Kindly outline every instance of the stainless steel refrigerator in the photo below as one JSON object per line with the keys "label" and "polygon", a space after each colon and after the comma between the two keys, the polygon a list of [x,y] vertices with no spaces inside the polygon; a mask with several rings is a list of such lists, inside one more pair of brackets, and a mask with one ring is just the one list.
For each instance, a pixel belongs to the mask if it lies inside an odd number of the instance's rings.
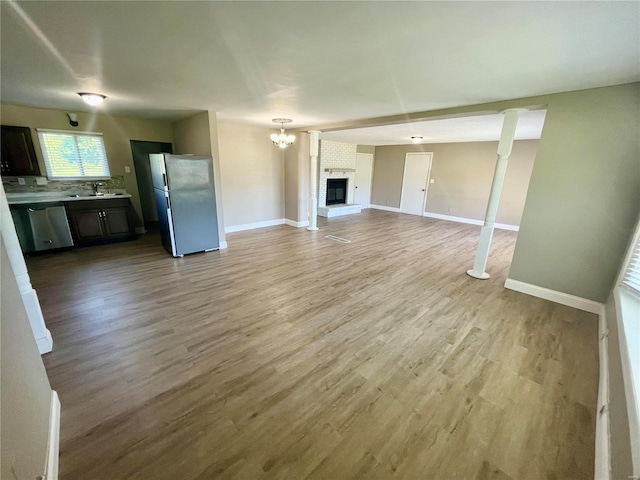
{"label": "stainless steel refrigerator", "polygon": [[149,154],[154,189],[163,246],[175,257],[181,257],[187,254],[219,249],[218,227],[212,157],[189,155]]}

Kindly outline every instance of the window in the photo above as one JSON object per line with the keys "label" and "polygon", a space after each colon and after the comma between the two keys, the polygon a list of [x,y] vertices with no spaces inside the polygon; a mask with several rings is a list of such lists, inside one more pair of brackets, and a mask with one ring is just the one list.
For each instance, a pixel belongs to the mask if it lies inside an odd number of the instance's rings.
{"label": "window", "polygon": [[39,129],[38,134],[42,150],[48,178],[52,180],[98,179],[110,178],[110,173],[103,141],[102,133],[81,133]]}
{"label": "window", "polygon": [[636,236],[635,243],[632,247],[629,256],[629,258],[622,276],[622,284],[627,287],[640,294],[640,237]]}

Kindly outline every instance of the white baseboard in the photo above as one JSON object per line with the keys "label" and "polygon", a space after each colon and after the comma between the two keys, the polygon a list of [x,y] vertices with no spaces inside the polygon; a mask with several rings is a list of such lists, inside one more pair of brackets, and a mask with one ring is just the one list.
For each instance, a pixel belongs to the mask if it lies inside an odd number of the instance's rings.
{"label": "white baseboard", "polygon": [[610,443],[609,388],[609,368],[608,345],[608,328],[605,315],[604,306],[603,306],[599,315],[599,381],[596,417],[595,446],[594,478],[598,480],[609,480],[611,476]]}
{"label": "white baseboard", "polygon": [[56,391],[52,390],[51,395],[50,418],[47,455],[45,469],[46,474],[45,478],[48,480],[58,480],[59,460],[60,423],[61,405]]}
{"label": "white baseboard", "polygon": [[52,351],[53,341],[50,331],[47,329],[45,329],[45,336],[37,339],[36,340],[39,352],[41,355]]}
{"label": "white baseboard", "polygon": [[53,342],[51,334],[45,324],[43,315],[37,294],[35,290],[29,285],[28,289],[21,292],[22,301],[26,311],[34,337],[36,340],[39,351],[41,355],[52,351]]}
{"label": "white baseboard", "polygon": [[309,221],[307,220],[299,222],[284,218],[284,224],[297,228],[307,227],[309,225]]}
{"label": "white baseboard", "polygon": [[370,204],[369,208],[377,209],[387,211],[401,213],[400,208],[394,207],[385,206],[379,205]]}
{"label": "white baseboard", "polygon": [[564,305],[576,308],[581,310],[600,315],[604,304],[580,297],[534,285],[508,278],[505,283],[504,287],[516,291]]}
{"label": "white baseboard", "polygon": [[225,241],[220,241],[219,244],[219,249],[227,249],[228,247],[228,243]]}
{"label": "white baseboard", "polygon": [[[483,226],[485,221],[481,220],[471,219],[462,217],[452,216],[428,212],[424,212],[423,216],[431,218],[439,219],[461,223]],[[495,223],[494,226],[499,229],[514,231],[519,231],[519,226],[515,225],[505,224],[499,223]]]}
{"label": "white baseboard", "polygon": [[225,227],[225,233],[230,233],[249,230],[278,225],[281,225],[285,223],[285,220],[281,218],[282,219],[277,219],[251,223]]}

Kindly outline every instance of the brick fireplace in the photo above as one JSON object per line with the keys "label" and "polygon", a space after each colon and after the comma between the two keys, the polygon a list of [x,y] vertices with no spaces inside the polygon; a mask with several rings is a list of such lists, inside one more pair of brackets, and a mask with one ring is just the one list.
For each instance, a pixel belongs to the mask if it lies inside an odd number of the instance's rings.
{"label": "brick fireplace", "polygon": [[[353,204],[354,194],[354,187],[357,145],[320,139],[319,153],[318,180],[318,215],[325,217],[330,217],[360,212],[362,207]],[[335,199],[337,193],[339,198]]]}

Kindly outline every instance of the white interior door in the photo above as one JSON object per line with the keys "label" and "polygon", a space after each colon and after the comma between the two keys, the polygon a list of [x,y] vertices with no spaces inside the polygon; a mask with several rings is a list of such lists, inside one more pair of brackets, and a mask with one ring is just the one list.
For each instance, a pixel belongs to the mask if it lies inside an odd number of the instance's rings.
{"label": "white interior door", "polygon": [[406,153],[400,207],[401,212],[416,215],[422,216],[424,211],[427,192],[428,181],[431,165],[432,153]]}
{"label": "white interior door", "polygon": [[369,208],[370,204],[372,171],[373,155],[366,153],[357,153],[356,156],[355,180],[354,178],[355,188],[354,203],[360,205],[364,208]]}

